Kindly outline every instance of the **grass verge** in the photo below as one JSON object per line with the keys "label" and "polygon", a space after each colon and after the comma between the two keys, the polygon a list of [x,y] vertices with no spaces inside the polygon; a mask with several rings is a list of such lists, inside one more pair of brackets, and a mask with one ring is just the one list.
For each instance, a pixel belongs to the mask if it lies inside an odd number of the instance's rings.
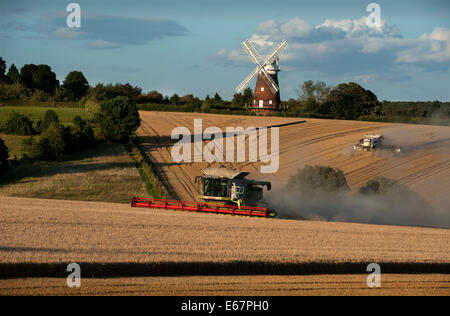
{"label": "grass verge", "polygon": [[141,147],[137,140],[133,140],[132,145],[141,164],[144,166],[143,169],[147,174],[148,178],[149,178],[151,183],[159,188],[161,198],[169,199],[173,199],[174,195],[173,191],[158,175],[158,173],[149,157]]}
{"label": "grass verge", "polygon": [[132,141],[125,146],[128,154],[135,163],[137,169],[146,185],[148,192],[152,198],[168,198],[168,193],[164,186],[161,184],[156,175],[152,170],[149,163],[146,160],[142,153],[136,145]]}

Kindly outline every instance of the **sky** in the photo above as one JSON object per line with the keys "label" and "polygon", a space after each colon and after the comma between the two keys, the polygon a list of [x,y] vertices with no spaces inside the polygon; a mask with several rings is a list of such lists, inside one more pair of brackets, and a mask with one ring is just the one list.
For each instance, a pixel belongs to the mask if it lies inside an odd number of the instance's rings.
{"label": "sky", "polygon": [[[145,91],[157,90],[166,95],[192,93],[202,98],[217,92],[226,99],[231,99],[237,87],[255,67],[240,44],[248,38],[263,57],[284,39],[289,45],[280,55],[280,70],[279,76],[281,99],[286,100],[295,96],[300,84],[307,80],[323,81],[333,86],[343,82],[356,82],[375,93],[380,100],[424,101],[429,100],[450,101],[450,0],[419,1],[415,0],[377,0],[381,10],[379,27],[368,27],[366,20],[370,13],[365,9],[371,1],[347,0],[316,0],[312,1],[288,0],[242,0],[238,1],[192,0],[109,1],[97,0],[75,0],[81,9],[81,28],[68,28],[66,21],[68,14],[66,7],[72,1],[62,0],[46,1],[0,0],[0,55],[9,66],[13,63],[19,68],[28,63],[50,65],[60,81],[72,70],[82,71],[90,84],[121,82],[139,86]],[[255,80],[249,86],[254,88]]]}

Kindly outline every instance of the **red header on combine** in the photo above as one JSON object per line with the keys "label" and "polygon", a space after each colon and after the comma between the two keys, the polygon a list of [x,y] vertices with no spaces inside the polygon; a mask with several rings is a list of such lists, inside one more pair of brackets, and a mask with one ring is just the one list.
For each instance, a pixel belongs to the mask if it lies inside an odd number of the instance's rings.
{"label": "red header on combine", "polygon": [[131,201],[131,207],[138,207],[153,208],[184,211],[195,212],[209,213],[233,215],[268,218],[274,217],[277,214],[269,209],[270,208],[245,206],[238,207],[238,205],[223,205],[201,202],[170,200],[161,199],[141,198],[134,197]]}

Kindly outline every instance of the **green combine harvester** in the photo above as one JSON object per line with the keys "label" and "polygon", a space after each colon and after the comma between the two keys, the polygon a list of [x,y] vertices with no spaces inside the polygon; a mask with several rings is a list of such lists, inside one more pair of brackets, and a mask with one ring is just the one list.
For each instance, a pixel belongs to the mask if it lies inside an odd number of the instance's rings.
{"label": "green combine harvester", "polygon": [[200,198],[206,202],[211,202],[242,206],[255,206],[261,202],[263,198],[263,189],[265,186],[269,192],[271,188],[271,183],[266,181],[260,181],[250,180],[245,178],[249,173],[234,169],[230,169],[225,167],[217,167],[211,168],[202,169],[203,176],[198,176],[194,179],[197,185],[197,190],[200,194],[199,198]]}
{"label": "green combine harvester", "polygon": [[203,176],[197,176],[195,179],[199,196],[204,202],[185,201],[175,200],[144,198],[134,197],[131,201],[131,207],[139,207],[196,212],[221,214],[253,217],[272,218],[277,216],[276,212],[262,205],[263,193],[264,186],[267,190],[271,190],[271,183],[266,181],[259,181],[251,180],[244,178],[250,173],[224,167],[215,167],[201,170]]}

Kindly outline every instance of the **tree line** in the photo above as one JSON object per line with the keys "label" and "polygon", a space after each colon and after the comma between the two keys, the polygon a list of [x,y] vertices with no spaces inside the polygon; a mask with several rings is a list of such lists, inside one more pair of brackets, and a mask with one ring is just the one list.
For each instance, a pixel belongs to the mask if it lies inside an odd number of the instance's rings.
{"label": "tree line", "polygon": [[[18,70],[14,63],[7,70],[5,61],[0,56],[0,101],[26,100],[30,99],[42,101],[78,102],[81,107],[89,102],[98,103],[121,96],[127,97],[142,110],[175,111],[255,115],[249,110],[253,97],[253,92],[251,88],[247,88],[241,93],[234,94],[232,100],[225,100],[217,92],[212,96],[208,95],[203,99],[191,94],[181,96],[175,93],[171,96],[166,96],[155,90],[144,93],[141,88],[127,83],[105,84],[101,83],[91,86],[81,71],[71,71],[65,78],[62,84],[60,84],[50,66],[27,64]],[[371,91],[354,82],[342,83],[334,87],[328,86],[325,82],[308,80],[301,84],[296,92],[297,98],[292,98],[287,101],[282,101],[282,110],[275,115],[281,116],[331,118],[353,120],[394,121],[402,122],[425,123],[430,122],[447,124],[450,113],[450,102],[431,101],[427,102],[407,102],[379,101],[376,95]]]}
{"label": "tree line", "polygon": [[128,97],[136,104],[171,106],[182,108],[193,111],[202,111],[207,112],[214,109],[239,108],[252,103],[253,91],[249,87],[241,93],[236,93],[231,101],[224,100],[217,92],[212,96],[207,95],[204,100],[191,94],[181,96],[175,93],[171,96],[166,96],[155,90],[144,93],[140,87],[120,83],[110,84],[99,83],[92,87],[82,72],[75,70],[67,74],[62,84],[56,79],[56,75],[49,65],[42,65],[26,64],[19,69],[13,64],[7,69],[5,61],[0,57],[0,101],[28,100],[72,102],[79,102],[83,105],[88,101],[100,102],[122,96]]}
{"label": "tree line", "polygon": [[326,82],[307,80],[296,90],[298,97],[297,99],[291,99],[286,102],[282,102],[286,116],[306,116],[356,120],[393,121],[417,123],[426,122],[426,119],[447,123],[450,116],[450,102],[431,101],[425,102],[420,102],[408,101],[404,102],[390,101],[385,101],[380,102],[375,94],[371,91],[354,82],[342,83],[335,87],[327,86]]}

